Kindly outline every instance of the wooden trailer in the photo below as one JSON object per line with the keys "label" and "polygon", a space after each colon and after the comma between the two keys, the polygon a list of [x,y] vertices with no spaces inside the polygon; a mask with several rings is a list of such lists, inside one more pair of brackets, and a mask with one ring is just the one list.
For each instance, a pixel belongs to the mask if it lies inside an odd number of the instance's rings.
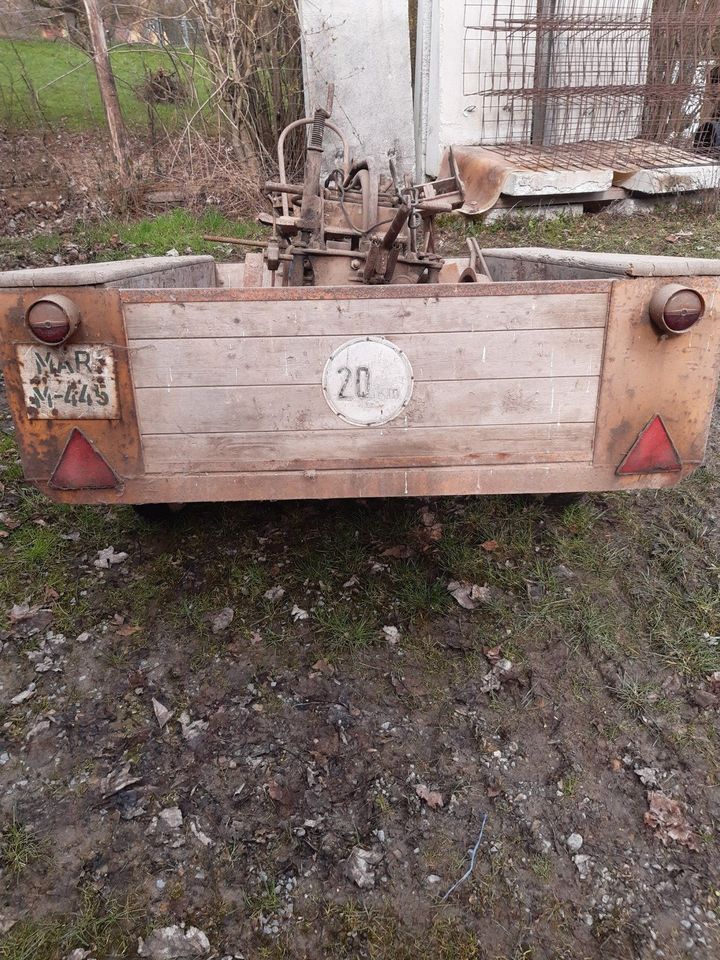
{"label": "wooden trailer", "polygon": [[55,500],[76,503],[132,503],[615,490],[673,486],[703,461],[718,378],[720,261],[601,255],[539,249],[476,250],[483,274],[465,281],[478,262],[433,262],[434,275],[405,283],[274,283],[277,255],[248,254],[245,264],[218,265],[209,257],[162,258],[0,273],[0,348],[4,380],[26,478]]}

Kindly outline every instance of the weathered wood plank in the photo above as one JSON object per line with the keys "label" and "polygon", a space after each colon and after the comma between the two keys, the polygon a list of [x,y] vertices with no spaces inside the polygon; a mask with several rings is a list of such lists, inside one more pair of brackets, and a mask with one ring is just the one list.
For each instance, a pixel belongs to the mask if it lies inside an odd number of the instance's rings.
{"label": "weathered wood plank", "polygon": [[693,471],[691,466],[680,473],[617,477],[614,468],[581,463],[495,465],[371,469],[280,471],[214,474],[210,483],[206,475],[148,476],[139,480],[128,480],[120,492],[84,490],[80,498],[77,493],[51,490],[43,483],[37,484],[46,494],[60,502],[120,503],[236,501],[465,495],[623,490],[671,487]]}
{"label": "weathered wood plank", "polygon": [[608,293],[577,293],[424,298],[346,299],[199,301],[189,300],[143,303],[125,302],[125,315],[129,340],[195,338],[381,335],[388,336],[411,333],[570,328],[605,327]]}
{"label": "weathered wood plank", "polygon": [[[319,385],[291,386],[146,388],[136,390],[142,434],[173,433],[227,433],[239,430],[254,431],[331,429],[351,429],[328,408]],[[565,378],[519,379],[422,383],[417,384],[406,414],[398,417],[388,425],[391,430],[411,426],[447,426],[522,423],[587,422],[594,420],[598,383],[598,377],[569,377]]]}
{"label": "weathered wood plank", "polygon": [[461,427],[419,428],[389,431],[385,428],[297,432],[170,435],[144,436],[143,443],[146,467],[149,473],[188,473],[306,469],[344,468],[370,461],[377,467],[467,464],[563,462],[590,461],[594,424],[583,424],[510,425],[490,427]]}
{"label": "weathered wood plank", "polygon": [[[291,384],[320,384],[326,360],[344,341],[344,337],[282,337],[278,338],[226,338],[171,340],[137,340],[130,343],[135,387]],[[500,379],[551,376],[597,376],[599,372],[604,332],[600,327],[572,330],[526,330],[465,333],[399,335],[392,341],[408,355],[416,380]]]}

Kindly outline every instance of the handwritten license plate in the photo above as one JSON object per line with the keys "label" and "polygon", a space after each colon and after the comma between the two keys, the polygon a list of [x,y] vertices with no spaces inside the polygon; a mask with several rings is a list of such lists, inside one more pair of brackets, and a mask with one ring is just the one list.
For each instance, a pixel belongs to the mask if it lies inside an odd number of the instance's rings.
{"label": "handwritten license plate", "polygon": [[104,345],[90,344],[74,344],[59,348],[48,348],[38,345],[21,344],[16,348],[27,413],[31,419],[119,419],[119,407],[115,377],[115,364],[112,349]]}

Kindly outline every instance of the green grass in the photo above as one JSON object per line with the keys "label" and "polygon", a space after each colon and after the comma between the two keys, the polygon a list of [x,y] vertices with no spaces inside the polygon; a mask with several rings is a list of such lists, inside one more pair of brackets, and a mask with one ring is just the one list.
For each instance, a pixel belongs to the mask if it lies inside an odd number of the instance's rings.
{"label": "green grass", "polygon": [[[163,255],[170,249],[177,249],[182,255],[188,249],[195,254],[210,254],[221,257],[231,251],[233,259],[237,259],[245,252],[244,248],[234,247],[204,240],[203,235],[214,235],[244,238],[256,238],[262,235],[262,229],[252,220],[231,220],[215,209],[209,209],[197,216],[183,209],[179,208],[152,218],[135,221],[116,219],[108,219],[88,227],[81,236],[87,246],[104,248],[104,259],[123,259],[144,254]],[[118,249],[107,249],[113,246]]]}
{"label": "green grass", "polygon": [[[13,129],[60,124],[71,130],[95,129],[104,125],[105,120],[93,63],[81,49],[63,41],[20,41],[0,40],[0,125]],[[168,72],[174,70],[174,62],[180,64],[180,73],[188,88],[196,91],[193,101],[186,105],[156,104],[157,116],[164,125],[171,128],[179,122],[185,113],[194,112],[207,96],[210,86],[203,64],[184,51],[171,56],[160,49],[135,45],[119,47],[111,52],[111,61],[116,80],[122,113],[129,129],[145,129],[148,124],[148,106],[137,96],[147,74],[161,67]]]}
{"label": "green grass", "polygon": [[18,880],[30,865],[41,859],[43,852],[42,844],[38,838],[23,825],[18,822],[13,814],[11,822],[0,836],[0,865]]}
{"label": "green grass", "polygon": [[597,252],[626,253],[715,258],[720,255],[720,219],[716,214],[717,196],[711,195],[704,205],[696,205],[685,199],[660,198],[655,212],[628,218],[614,215],[611,207],[607,212],[577,218],[560,216],[552,220],[535,219],[499,222],[488,227],[479,220],[467,221],[456,215],[439,217],[443,255],[467,254],[466,237],[475,235],[483,247],[536,246]]}
{"label": "green grass", "polygon": [[[162,256],[174,248],[182,255],[187,253],[212,255],[219,260],[239,260],[246,252],[245,248],[203,240],[204,235],[226,236],[253,239],[263,236],[263,228],[251,220],[232,220],[212,207],[196,215],[180,207],[154,217],[137,220],[118,218],[105,218],[96,222],[79,225],[71,240],[93,261],[107,261],[128,259],[145,255]],[[51,234],[32,238],[29,242],[30,248],[36,253],[51,255],[62,250],[63,243],[69,238]],[[28,249],[28,241],[22,238],[0,237],[0,255],[22,255]]]}
{"label": "green grass", "polygon": [[140,912],[128,902],[113,898],[105,900],[92,890],[87,889],[82,892],[79,907],[73,915],[53,916],[22,920],[10,929],[0,943],[0,960],[60,960],[74,949],[89,949],[98,960],[113,957],[130,956],[132,947],[136,944]]}

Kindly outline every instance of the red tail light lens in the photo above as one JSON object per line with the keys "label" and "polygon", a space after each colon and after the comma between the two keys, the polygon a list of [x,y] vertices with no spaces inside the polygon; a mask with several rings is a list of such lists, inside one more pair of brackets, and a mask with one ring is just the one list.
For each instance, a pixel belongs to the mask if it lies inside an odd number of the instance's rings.
{"label": "red tail light lens", "polygon": [[26,313],[26,322],[32,336],[41,343],[49,345],[61,345],[70,337],[77,327],[79,322],[79,312],[77,307],[69,298],[59,295],[49,295],[36,301],[28,309]]}
{"label": "red tail light lens", "polygon": [[682,334],[692,328],[703,316],[705,309],[705,302],[702,296],[695,290],[676,284],[671,284],[662,287],[655,291],[650,303],[650,316],[657,328],[663,333]]}
{"label": "red tail light lens", "polygon": [[656,415],[643,429],[628,453],[616,471],[618,475],[643,474],[680,471],[682,466],[680,458],[661,417]]}
{"label": "red tail light lens", "polygon": [[106,489],[119,487],[118,479],[107,462],[80,430],[74,428],[49,482],[50,487],[61,490]]}

